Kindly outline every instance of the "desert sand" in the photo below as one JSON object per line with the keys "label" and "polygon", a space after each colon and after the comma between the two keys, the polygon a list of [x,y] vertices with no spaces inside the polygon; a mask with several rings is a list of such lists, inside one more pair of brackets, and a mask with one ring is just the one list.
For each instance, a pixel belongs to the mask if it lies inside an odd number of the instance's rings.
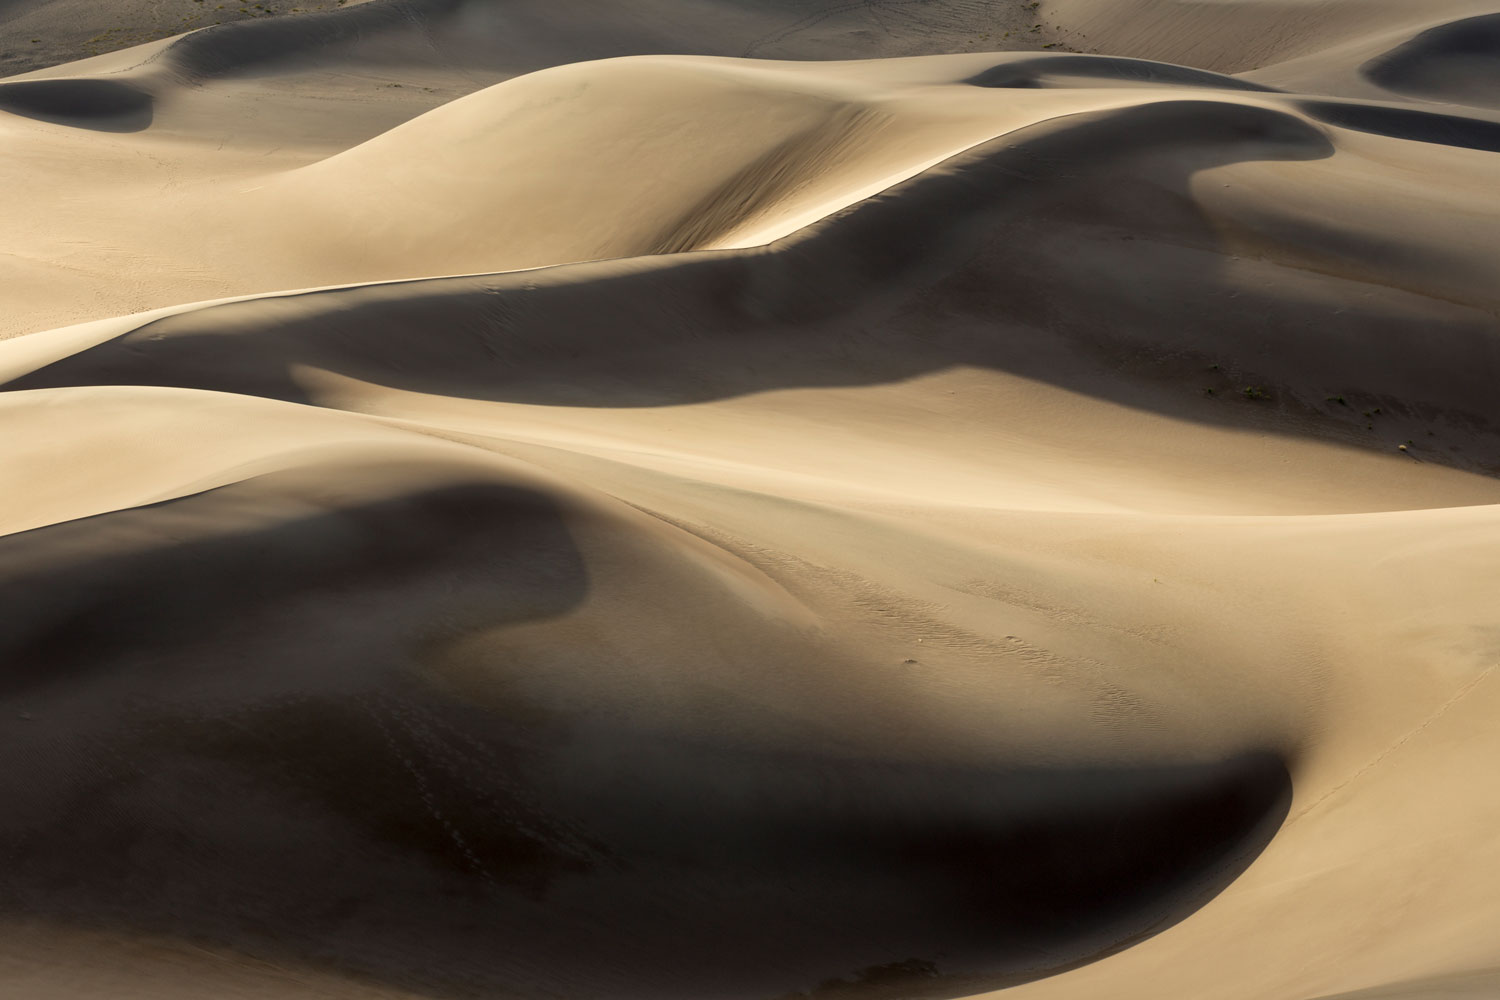
{"label": "desert sand", "polygon": [[0,0],[0,582],[0,996],[23,998],[318,998],[1302,1000],[1500,997],[1500,2],[1496,0],[714,0],[379,0],[281,5]]}

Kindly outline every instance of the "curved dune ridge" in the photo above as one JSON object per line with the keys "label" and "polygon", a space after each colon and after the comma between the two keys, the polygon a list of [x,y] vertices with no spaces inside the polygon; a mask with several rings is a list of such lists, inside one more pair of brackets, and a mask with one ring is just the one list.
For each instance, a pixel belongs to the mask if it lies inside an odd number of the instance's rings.
{"label": "curved dune ridge", "polygon": [[[1498,5],[1486,0],[1060,0],[1024,3],[492,3],[487,0],[374,0],[217,26],[0,80],[5,190],[0,362],[0,994],[30,997],[845,999],[962,997],[1291,1000],[1491,996],[1500,964],[1500,805],[1495,562],[1500,553]],[[82,16],[70,0],[0,0],[0,24],[64,25]]]}

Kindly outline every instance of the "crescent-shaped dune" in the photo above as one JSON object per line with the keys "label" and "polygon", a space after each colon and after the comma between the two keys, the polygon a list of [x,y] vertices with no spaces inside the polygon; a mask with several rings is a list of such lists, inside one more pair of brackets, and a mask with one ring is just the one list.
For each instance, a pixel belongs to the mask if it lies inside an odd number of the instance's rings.
{"label": "crescent-shaped dune", "polygon": [[566,1000],[900,1000],[922,998],[1289,1000],[1490,996],[1500,987],[1500,620],[1500,2],[1371,0],[932,0],[373,1],[258,10],[121,4],[115,30],[71,0],[0,0],[0,304],[0,974],[0,995],[28,998],[562,998]]}

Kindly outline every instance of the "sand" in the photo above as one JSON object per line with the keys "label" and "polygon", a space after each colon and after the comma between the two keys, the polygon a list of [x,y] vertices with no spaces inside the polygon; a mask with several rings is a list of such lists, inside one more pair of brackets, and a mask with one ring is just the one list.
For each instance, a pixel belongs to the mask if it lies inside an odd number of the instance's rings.
{"label": "sand", "polygon": [[1308,1000],[1493,996],[1500,987],[1500,676],[1500,404],[1499,3],[1482,0],[1056,0],[1022,3],[375,0],[258,11],[110,5],[127,29],[97,42],[101,4],[0,0],[0,191],[0,802],[0,995],[33,998],[918,998]]}

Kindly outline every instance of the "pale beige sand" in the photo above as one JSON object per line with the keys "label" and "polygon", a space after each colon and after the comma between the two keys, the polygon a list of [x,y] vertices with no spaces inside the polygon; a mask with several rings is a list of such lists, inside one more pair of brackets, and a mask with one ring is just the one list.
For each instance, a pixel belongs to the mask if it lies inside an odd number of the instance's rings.
{"label": "pale beige sand", "polygon": [[0,228],[0,678],[0,994],[30,997],[564,997],[569,998],[1004,997],[1289,1000],[1494,996],[1500,959],[1500,621],[1500,256],[1500,3],[1069,0],[1024,4],[549,4],[374,0],[342,10],[233,24],[0,81]]}

